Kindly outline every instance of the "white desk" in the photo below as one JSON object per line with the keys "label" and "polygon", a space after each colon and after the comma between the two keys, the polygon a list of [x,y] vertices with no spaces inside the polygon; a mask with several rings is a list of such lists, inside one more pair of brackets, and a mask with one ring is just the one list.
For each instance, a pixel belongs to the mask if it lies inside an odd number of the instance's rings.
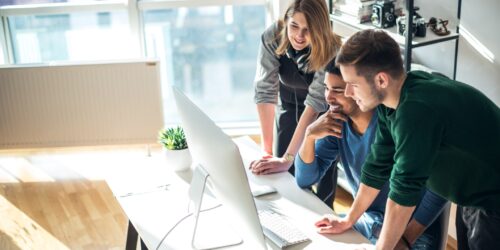
{"label": "white desk", "polygon": [[[167,231],[188,213],[188,191],[191,175],[191,171],[175,173],[170,171],[165,165],[161,154],[154,154],[145,161],[144,166],[139,166],[136,178],[149,178],[148,186],[136,187],[132,179],[126,187],[109,183],[117,199],[148,249],[155,249]],[[286,249],[347,249],[352,248],[347,243],[369,243],[364,237],[352,230],[340,235],[326,236],[317,233],[314,224],[323,214],[332,213],[332,210],[314,195],[308,191],[300,189],[291,175],[288,172],[263,176],[255,176],[249,172],[248,176],[250,180],[258,184],[264,184],[273,186],[278,189],[278,193],[264,196],[255,199],[257,207],[271,206],[289,217],[294,224],[312,240]],[[195,219],[191,216],[179,224],[168,236],[159,249],[191,249],[191,240]],[[201,213],[199,225],[201,233],[209,230],[213,237],[224,237],[218,230],[224,231],[227,227],[220,208]],[[247,137],[235,139],[240,149],[244,163],[248,166],[251,160],[259,158],[259,147]],[[218,204],[216,200],[204,199],[203,203],[205,208]],[[154,188],[164,184],[169,184],[167,188]],[[232,248],[245,249],[245,245],[243,244]],[[278,249],[274,244],[268,243],[269,248]],[[127,192],[136,194],[127,196]],[[204,229],[207,225],[211,228]],[[194,211],[192,205],[190,211]]]}

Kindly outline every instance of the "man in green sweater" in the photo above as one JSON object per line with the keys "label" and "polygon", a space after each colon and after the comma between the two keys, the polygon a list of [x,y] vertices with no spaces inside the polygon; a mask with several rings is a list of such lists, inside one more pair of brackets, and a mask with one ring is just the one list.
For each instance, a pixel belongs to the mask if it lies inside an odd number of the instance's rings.
{"label": "man in green sweater", "polygon": [[404,240],[403,232],[425,187],[458,204],[457,219],[457,237],[459,249],[500,249],[500,108],[478,90],[466,84],[420,71],[405,73],[398,44],[382,30],[364,30],[355,34],[342,46],[336,61],[340,68],[346,84],[345,95],[353,98],[362,111],[366,111],[377,107],[379,120],[378,129],[371,151],[362,169],[361,184],[353,205],[345,218],[332,220],[328,222],[339,233],[351,227],[373,201],[386,181],[390,180],[390,189],[382,231],[376,249],[393,249],[400,238]]}

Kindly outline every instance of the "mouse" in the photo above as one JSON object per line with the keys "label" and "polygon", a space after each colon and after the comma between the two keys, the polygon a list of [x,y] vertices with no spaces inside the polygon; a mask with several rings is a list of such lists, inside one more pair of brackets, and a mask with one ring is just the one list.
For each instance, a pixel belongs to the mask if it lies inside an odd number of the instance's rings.
{"label": "mouse", "polygon": [[256,197],[257,197],[269,194],[275,193],[277,192],[276,188],[273,187],[268,185],[264,185],[252,183],[250,183],[250,188],[253,196]]}

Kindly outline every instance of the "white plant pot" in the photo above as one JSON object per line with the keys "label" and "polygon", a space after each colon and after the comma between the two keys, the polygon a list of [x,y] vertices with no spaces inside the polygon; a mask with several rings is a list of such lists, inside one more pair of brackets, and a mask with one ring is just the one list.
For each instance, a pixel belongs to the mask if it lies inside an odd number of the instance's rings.
{"label": "white plant pot", "polygon": [[177,150],[172,150],[164,149],[166,158],[167,166],[171,168],[175,171],[184,171],[190,168],[190,167],[192,163],[192,159],[190,153],[189,148],[185,148],[187,149]]}

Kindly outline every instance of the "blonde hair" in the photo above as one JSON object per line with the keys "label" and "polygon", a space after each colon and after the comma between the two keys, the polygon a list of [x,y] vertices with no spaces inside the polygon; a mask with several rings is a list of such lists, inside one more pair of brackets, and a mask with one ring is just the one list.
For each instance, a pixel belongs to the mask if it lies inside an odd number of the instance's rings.
{"label": "blonde hair", "polygon": [[329,13],[325,0],[295,0],[288,8],[283,19],[279,21],[279,27],[280,33],[278,37],[279,39],[279,45],[275,52],[278,55],[284,55],[290,45],[290,42],[287,36],[287,20],[298,12],[303,13],[306,19],[311,39],[311,45],[310,43],[311,52],[308,59],[309,61],[309,71],[317,71],[323,68],[336,54],[341,45],[341,41],[339,36],[333,33],[331,24],[329,18]]}

